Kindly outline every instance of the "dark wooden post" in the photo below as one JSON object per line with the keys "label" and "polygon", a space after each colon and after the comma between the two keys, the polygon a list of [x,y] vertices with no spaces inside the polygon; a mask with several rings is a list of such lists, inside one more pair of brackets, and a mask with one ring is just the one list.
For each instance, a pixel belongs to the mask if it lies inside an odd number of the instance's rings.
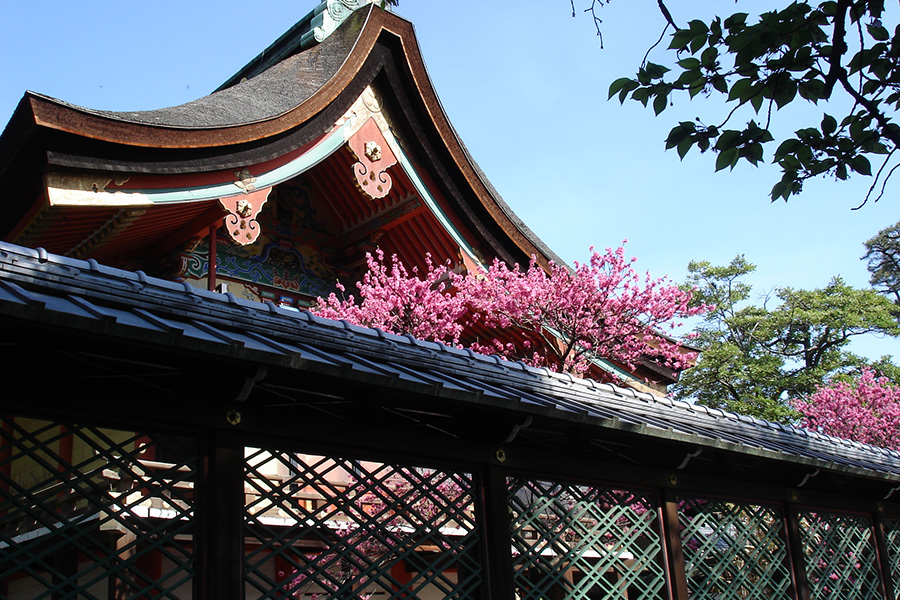
{"label": "dark wooden post", "polygon": [[52,579],[54,587],[50,598],[55,599],[73,598],[77,594],[78,590],[75,580],[78,569],[78,552],[72,547],[67,545],[59,548],[53,552],[50,560],[52,567]]}
{"label": "dark wooden post", "polygon": [[509,503],[507,497],[508,491],[505,472],[497,467],[486,467],[481,470],[476,479],[478,494],[478,501],[476,507],[479,526],[482,532],[482,562],[484,569],[484,577],[481,597],[487,600],[514,600],[512,556],[511,552]]}
{"label": "dark wooden post", "polygon": [[878,561],[879,571],[881,578],[882,588],[884,592],[885,598],[892,600],[896,598],[896,592],[892,578],[892,568],[891,558],[889,554],[884,522],[880,515],[876,513],[873,517],[874,531]]}
{"label": "dark wooden post", "polygon": [[806,562],[803,547],[799,519],[799,511],[796,505],[787,502],[783,507],[788,544],[788,548],[795,585],[796,596],[798,600],[810,600],[809,583],[806,568]]}
{"label": "dark wooden post", "polygon": [[244,501],[243,478],[244,449],[240,436],[228,433],[216,432],[210,435],[202,460],[202,468],[198,484],[195,512],[197,519],[197,542],[196,546],[199,568],[195,584],[195,597],[222,600],[244,600],[243,566],[244,546],[243,523]]}
{"label": "dark wooden post", "polygon": [[685,564],[678,514],[678,505],[677,498],[673,490],[663,489],[660,493],[660,521],[662,525],[662,532],[666,554],[666,561],[670,584],[670,597],[674,600],[688,600],[688,591]]}

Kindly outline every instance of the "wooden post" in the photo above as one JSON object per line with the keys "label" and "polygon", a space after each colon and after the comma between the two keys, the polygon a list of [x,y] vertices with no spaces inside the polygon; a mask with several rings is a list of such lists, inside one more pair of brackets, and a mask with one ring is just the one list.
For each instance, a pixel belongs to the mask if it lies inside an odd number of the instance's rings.
{"label": "wooden post", "polygon": [[0,416],[0,491],[5,492],[10,491],[9,482],[11,478],[13,454],[12,447],[14,438],[13,427],[14,416],[10,415]]}
{"label": "wooden post", "polygon": [[116,565],[119,569],[117,573],[109,578],[109,597],[113,600],[127,600],[134,597],[136,589],[141,587],[132,573],[137,567],[135,560],[137,549],[137,536],[132,530],[124,530],[116,541]]}
{"label": "wooden post", "polygon": [[799,509],[792,503],[787,503],[784,507],[785,528],[787,533],[789,552],[795,584],[796,599],[801,600],[810,600],[809,582],[805,565],[806,561],[803,548],[799,519]]}
{"label": "wooden post", "polygon": [[660,493],[660,519],[669,574],[671,600],[688,600],[688,590],[684,556],[680,531],[680,525],[678,515],[678,502],[673,490],[663,489]]}
{"label": "wooden post", "polygon": [[208,265],[208,291],[215,291],[217,283],[216,281],[217,271],[216,263],[217,261],[217,223],[209,226],[209,242]]}
{"label": "wooden post", "polygon": [[197,518],[195,551],[200,564],[194,587],[194,598],[215,598],[219,600],[244,600],[243,566],[244,548],[243,522],[244,504],[243,471],[244,449],[239,436],[228,433],[213,432],[210,437],[202,460],[195,507]]}
{"label": "wooden post", "polygon": [[889,554],[884,522],[880,515],[876,513],[873,517],[873,525],[878,563],[882,586],[885,598],[894,599],[897,597],[892,578],[892,569],[891,558]]}
{"label": "wooden post", "polygon": [[478,500],[476,504],[477,518],[482,535],[482,564],[484,568],[481,597],[485,600],[511,600],[515,598],[513,582],[513,571],[510,534],[510,514],[507,496],[508,492],[505,472],[497,467],[484,467],[476,478],[476,489],[478,493]]}
{"label": "wooden post", "polygon": [[54,551],[50,559],[52,567],[52,579],[54,586],[54,590],[51,594],[52,600],[73,598],[78,591],[75,581],[78,569],[78,553],[72,546],[62,546]]}

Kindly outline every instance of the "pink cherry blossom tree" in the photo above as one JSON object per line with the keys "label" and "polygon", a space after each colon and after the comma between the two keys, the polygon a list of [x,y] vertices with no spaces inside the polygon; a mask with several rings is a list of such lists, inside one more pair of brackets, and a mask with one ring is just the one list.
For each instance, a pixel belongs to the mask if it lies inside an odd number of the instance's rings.
{"label": "pink cherry blossom tree", "polygon": [[535,351],[528,339],[521,343],[493,341],[488,345],[475,344],[473,349],[493,352],[509,358],[568,372],[586,372],[592,358],[608,359],[632,370],[641,357],[651,357],[674,369],[684,366],[696,356],[686,352],[667,335],[680,324],[679,320],[705,312],[706,306],[690,306],[691,293],[681,289],[664,278],[655,279],[637,272],[633,266],[636,259],[625,257],[623,246],[600,253],[591,248],[592,256],[587,263],[575,263],[574,269],[551,263],[546,271],[533,260],[525,270],[495,260],[486,273],[466,278],[460,285],[474,320],[494,329],[516,328],[530,333],[540,341],[540,348]]}
{"label": "pink cherry blossom tree", "polygon": [[593,358],[604,358],[633,370],[638,360],[648,356],[671,368],[679,369],[695,358],[667,335],[685,318],[707,311],[707,306],[690,306],[691,293],[667,281],[640,274],[632,267],[636,259],[626,258],[623,246],[600,253],[593,250],[589,261],[571,268],[551,263],[545,271],[533,257],[527,268],[510,267],[497,259],[487,270],[461,276],[450,271],[446,265],[433,265],[429,258],[423,278],[415,269],[411,275],[394,255],[388,267],[381,252],[367,256],[369,271],[357,285],[359,296],[320,298],[313,311],[322,316],[433,341],[460,345],[467,325],[479,324],[496,335],[489,339],[467,340],[473,350],[556,370],[579,373],[587,371]]}
{"label": "pink cherry blossom tree", "polygon": [[854,382],[834,381],[819,387],[815,393],[795,403],[795,407],[802,416],[801,425],[806,428],[834,436],[892,449],[900,450],[900,389],[885,377],[879,377],[872,369],[865,369]]}
{"label": "pink cherry blossom tree", "polygon": [[[379,248],[374,255],[366,253],[368,271],[356,286],[359,292],[359,299],[352,294],[343,298],[333,293],[325,299],[319,298],[312,311],[323,317],[333,319],[344,319],[353,324],[369,327],[376,327],[388,332],[402,335],[407,334],[422,340],[440,342],[451,345],[458,345],[463,329],[463,316],[467,310],[464,298],[451,292],[449,288],[458,277],[449,270],[447,265],[434,265],[430,256],[426,256],[427,269],[421,278],[417,268],[410,274],[396,255],[391,257],[390,266],[386,264],[384,254]],[[346,292],[345,286],[338,284],[340,293]]]}

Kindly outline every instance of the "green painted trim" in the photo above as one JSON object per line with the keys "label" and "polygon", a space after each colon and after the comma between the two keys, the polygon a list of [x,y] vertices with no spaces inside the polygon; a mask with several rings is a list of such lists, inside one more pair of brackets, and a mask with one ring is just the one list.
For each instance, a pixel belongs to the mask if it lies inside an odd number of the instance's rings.
{"label": "green painted trim", "polygon": [[409,159],[404,151],[389,132],[382,132],[391,143],[392,148],[397,155],[400,166],[413,184],[413,185],[432,213],[458,246],[477,264],[483,266],[482,262],[476,255],[473,248],[458,231],[440,207],[412,165]]}
{"label": "green painted trim", "polygon": [[[259,189],[268,188],[288,180],[308,170],[327,158],[345,144],[345,130],[349,128],[348,121],[336,129],[317,145],[294,160],[271,171],[256,176],[255,186]],[[122,191],[117,189],[116,194],[138,194],[145,197],[156,206],[173,203],[203,201],[241,195],[243,191],[232,183],[226,183],[213,186],[182,189],[151,189]]]}

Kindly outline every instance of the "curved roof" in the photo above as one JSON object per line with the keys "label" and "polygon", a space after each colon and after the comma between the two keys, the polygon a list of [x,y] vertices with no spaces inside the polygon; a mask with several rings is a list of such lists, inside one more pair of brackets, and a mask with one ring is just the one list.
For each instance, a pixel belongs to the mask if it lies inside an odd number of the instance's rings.
{"label": "curved roof", "polygon": [[101,111],[76,106],[36,93],[27,94],[0,140],[0,180],[11,176],[8,157],[24,145],[15,130],[25,131],[29,141],[39,140],[49,165],[91,170],[157,174],[193,173],[236,168],[268,160],[305,145],[323,134],[349,107],[365,87],[377,79],[393,92],[402,118],[412,131],[405,143],[419,146],[420,163],[427,167],[469,218],[482,224],[477,228],[504,259],[525,260],[535,254],[541,262],[561,260],[519,219],[491,185],[455,133],[430,82],[411,23],[372,5],[357,11],[321,43],[291,55],[251,78],[184,105],[150,111],[128,112]]}
{"label": "curved roof", "polygon": [[[73,105],[60,100],[32,92],[28,94],[38,124],[88,137],[112,142],[153,147],[181,148],[191,146],[219,146],[225,143],[240,143],[282,132],[302,124],[328,100],[326,86],[334,78],[349,59],[360,29],[358,21],[369,15],[359,10],[359,15],[320,44],[285,59],[252,78],[182,105],[146,111],[104,111]],[[352,67],[348,67],[332,85],[353,77]],[[232,130],[223,136],[219,131],[214,137],[211,130]],[[373,35],[364,41],[374,45]],[[166,139],[160,136],[158,131],[166,131]]]}

